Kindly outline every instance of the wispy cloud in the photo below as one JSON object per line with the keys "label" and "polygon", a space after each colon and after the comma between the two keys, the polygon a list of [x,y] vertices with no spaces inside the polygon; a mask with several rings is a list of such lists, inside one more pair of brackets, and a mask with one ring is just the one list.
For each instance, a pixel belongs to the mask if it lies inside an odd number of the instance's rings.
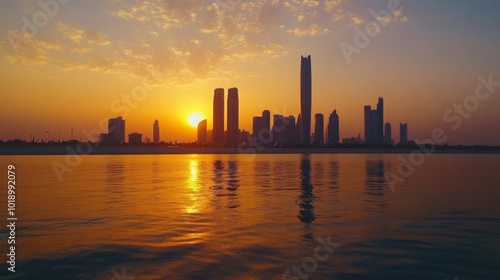
{"label": "wispy cloud", "polygon": [[354,25],[358,25],[363,23],[364,22],[363,18],[352,13],[348,13],[347,15],[350,21],[350,24]]}
{"label": "wispy cloud", "polygon": [[[283,55],[291,51],[286,46],[303,37],[335,36],[335,30],[344,26],[361,24],[373,19],[369,9],[361,12],[352,5],[350,0],[271,0],[251,1],[229,0],[162,0],[134,1],[116,0],[109,2],[111,8],[107,13],[109,22],[100,29],[92,28],[90,24],[57,21],[50,27],[52,36],[42,36],[28,40],[20,46],[19,52],[15,53],[8,51],[9,41],[0,41],[0,50],[7,61],[29,65],[51,63],[57,65],[66,70],[81,69],[126,75],[139,76],[148,72],[141,70],[145,67],[157,66],[170,83],[189,83],[211,78],[221,71],[221,64],[225,61],[250,60],[264,57],[271,58]],[[392,18],[379,18],[380,21],[408,22],[408,17],[397,11]],[[123,30],[131,24],[139,30],[128,36],[129,30]],[[11,35],[22,36],[20,30],[7,30]]]}
{"label": "wispy cloud", "polygon": [[[381,22],[385,23],[396,22],[400,22],[405,23],[409,21],[409,20],[408,16],[404,16],[401,10],[397,10],[391,15],[382,15],[377,17],[376,19]],[[373,14],[375,12],[373,11],[369,11]]]}
{"label": "wispy cloud", "polygon": [[93,50],[91,48],[87,47],[76,47],[78,48],[74,48],[70,50],[74,53],[83,54],[89,53]]}
{"label": "wispy cloud", "polygon": [[316,24],[313,24],[306,27],[298,27],[287,31],[290,32],[297,36],[307,36],[305,35],[313,36],[330,32],[327,28],[322,29],[322,27]]}
{"label": "wispy cloud", "polygon": [[[168,1],[154,0],[148,1],[126,1],[121,2],[122,6],[119,10],[110,13],[122,19],[132,19],[144,22],[152,22],[162,29],[168,29],[172,27],[179,27],[197,21],[197,12],[206,7],[205,1],[187,0],[170,0]],[[135,4],[128,4],[132,2]]]}
{"label": "wispy cloud", "polygon": [[111,44],[106,35],[96,31],[80,28],[76,28],[61,22],[57,22],[57,29],[66,37],[70,39],[75,43],[79,44],[85,42],[92,44],[97,44],[102,46],[106,46]]}

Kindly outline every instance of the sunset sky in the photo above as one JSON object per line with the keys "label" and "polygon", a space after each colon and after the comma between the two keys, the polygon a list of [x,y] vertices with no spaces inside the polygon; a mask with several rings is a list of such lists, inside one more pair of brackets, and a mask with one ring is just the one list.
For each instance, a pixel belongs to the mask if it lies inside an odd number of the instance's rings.
{"label": "sunset sky", "polygon": [[[299,95],[300,55],[311,55],[313,82],[312,113],[324,113],[326,119],[335,108],[340,115],[340,138],[363,135],[363,105],[375,106],[379,95],[385,99],[385,121],[392,122],[394,139],[399,142],[399,122],[408,122],[410,140],[430,138],[433,128],[443,128],[449,137],[448,144],[481,144],[500,145],[500,86],[471,113],[455,131],[452,127],[456,122],[447,122],[442,118],[445,112],[475,93],[479,75],[500,82],[500,1],[440,0],[401,0],[397,10],[388,17],[378,12],[388,9],[388,3],[396,1],[312,0],[220,1],[164,0],[135,1],[115,0],[68,1],[40,0],[49,4],[50,16],[37,1],[0,1],[0,8],[0,107],[0,139],[7,140],[14,136],[23,139],[33,135],[38,139],[46,138],[44,130],[50,130],[54,138],[69,139],[72,127],[76,139],[87,140],[82,132],[99,129],[101,120],[122,116],[126,119],[126,133],[139,132],[151,138],[154,119],[160,120],[161,141],[195,141],[197,130],[188,124],[188,114],[198,112],[208,119],[208,128],[212,128],[212,101],[214,88],[220,87],[227,88],[238,87],[240,96],[240,129],[252,130],[252,118],[267,109],[273,114],[296,115],[300,112]],[[358,29],[378,33],[347,59],[340,47],[342,43],[356,46],[354,40]],[[377,28],[369,23],[377,18],[384,26]]]}

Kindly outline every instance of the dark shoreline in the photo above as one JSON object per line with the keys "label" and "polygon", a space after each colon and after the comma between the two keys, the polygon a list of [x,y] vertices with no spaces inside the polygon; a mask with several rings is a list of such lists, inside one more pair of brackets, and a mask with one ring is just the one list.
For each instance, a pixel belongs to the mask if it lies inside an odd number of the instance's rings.
{"label": "dark shoreline", "polygon": [[[90,153],[86,150],[84,145],[79,146],[75,145],[31,145],[27,145],[0,145],[0,156],[5,155],[66,155],[70,154],[91,155],[136,155],[159,154],[407,154],[415,151],[422,152],[420,148],[416,147],[410,148],[348,147],[343,148],[335,147],[308,148],[262,147],[258,148],[254,147],[222,147],[164,146],[92,146]],[[437,154],[500,154],[500,149],[462,149],[454,148],[452,149],[437,149],[432,153]]]}

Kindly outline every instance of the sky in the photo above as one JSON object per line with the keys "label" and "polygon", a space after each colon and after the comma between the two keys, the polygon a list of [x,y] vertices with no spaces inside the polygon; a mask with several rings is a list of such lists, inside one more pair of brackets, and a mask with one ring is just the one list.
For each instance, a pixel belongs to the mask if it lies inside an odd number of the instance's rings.
{"label": "sky", "polygon": [[196,141],[196,129],[188,124],[188,115],[194,111],[204,116],[212,128],[212,102],[214,89],[237,87],[240,95],[240,129],[252,130],[252,118],[268,108],[272,114],[297,115],[300,111],[300,55],[311,55],[313,83],[312,112],[324,114],[326,120],[335,108],[340,116],[340,138],[363,136],[363,105],[376,105],[379,96],[385,100],[385,121],[392,124],[393,139],[399,142],[399,123],[408,123],[409,138],[420,141],[431,138],[435,129],[444,129],[447,144],[477,144],[500,145],[499,113],[500,97],[500,32],[500,1],[430,0],[383,0],[365,1],[343,0],[271,0],[255,1],[221,0],[212,1],[172,0],[127,1],[123,0],[43,0],[38,1],[0,1],[0,139],[27,138],[46,139],[48,130],[55,139],[69,140],[73,128],[74,138],[84,140],[100,132],[105,133],[107,119],[122,115],[126,121],[126,133],[139,132],[151,138],[154,119],[160,120],[161,141]]}

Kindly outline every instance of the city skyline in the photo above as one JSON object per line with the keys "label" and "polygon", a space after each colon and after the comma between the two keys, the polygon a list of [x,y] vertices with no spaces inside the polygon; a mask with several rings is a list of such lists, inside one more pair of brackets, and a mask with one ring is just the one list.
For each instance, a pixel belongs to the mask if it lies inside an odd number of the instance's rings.
{"label": "city skyline", "polygon": [[[392,138],[391,124],[388,122],[384,123],[384,98],[378,97],[376,109],[372,109],[371,105],[364,105],[364,138],[360,138],[360,134],[356,137],[345,137],[340,141],[339,118],[336,108],[331,114],[328,123],[325,128],[323,113],[315,113],[314,124],[314,133],[311,129],[310,122],[306,120],[311,113],[312,101],[312,86],[311,55],[307,56],[301,56],[300,73],[300,97],[301,111],[298,115],[297,124],[293,115],[286,117],[277,113],[273,117],[273,123],[271,127],[271,112],[267,109],[262,112],[262,116],[253,116],[252,134],[245,130],[239,129],[239,99],[238,88],[234,87],[228,89],[227,109],[225,112],[225,88],[215,88],[213,96],[213,125],[212,130],[207,130],[207,120],[197,112],[191,113],[188,117],[188,122],[196,128],[196,138],[193,142],[202,145],[209,144],[219,146],[225,145],[234,146],[243,145],[276,144],[288,146],[299,145],[307,145],[321,146],[327,144],[341,144],[393,145],[397,143]],[[135,132],[129,134],[128,142],[125,141],[125,121],[121,115],[108,120],[107,133],[98,133],[98,142],[105,144],[122,144],[126,143],[133,144],[150,143],[151,139],[146,135],[144,142],[142,138],[143,134]],[[423,141],[408,139],[408,123],[400,123],[400,145],[406,145],[410,143],[429,143],[427,139]],[[155,120],[153,127],[153,144],[160,144],[159,121]],[[35,138],[31,134],[29,142],[35,142]],[[90,139],[88,133],[86,141],[97,141],[94,139]],[[61,140],[54,140],[52,133],[52,142]],[[46,134],[51,132],[44,129]],[[13,140],[22,140],[18,137]],[[49,134],[46,139],[49,141]],[[306,118],[301,118],[302,114]]]}
{"label": "city skyline", "polygon": [[[151,123],[157,118],[162,125],[161,141],[195,141],[197,130],[186,122],[190,112],[199,112],[207,122],[208,129],[212,127],[212,96],[207,93],[218,87],[229,88],[236,85],[239,90],[239,128],[252,131],[252,118],[267,108],[271,113],[298,118],[300,86],[298,56],[309,53],[315,60],[311,70],[314,74],[312,113],[321,113],[326,117],[337,107],[342,118],[341,138],[363,134],[363,114],[360,108],[379,96],[385,97],[384,122],[391,122],[393,138],[400,134],[398,123],[404,121],[410,124],[409,139],[428,139],[435,128],[444,128],[448,144],[477,144],[500,145],[500,132],[495,125],[498,118],[495,105],[500,102],[498,89],[476,106],[471,98],[479,85],[484,96],[490,88],[496,89],[500,75],[500,69],[494,58],[500,56],[500,39],[495,30],[500,23],[496,15],[500,4],[489,1],[479,5],[466,2],[400,1],[399,10],[389,18],[377,18],[387,7],[388,1],[371,1],[367,4],[350,1],[330,1],[310,3],[207,1],[180,4],[170,3],[164,18],[154,15],[167,2],[123,3],[112,1],[87,5],[77,2],[61,4],[57,13],[42,27],[34,26],[33,15],[43,10],[37,2],[14,1],[1,3],[0,68],[2,72],[2,109],[0,113],[0,139],[29,139],[31,135],[37,139],[86,139],[85,131],[101,130],[105,132],[107,124],[101,122],[120,115],[127,120],[127,133],[138,131],[152,138]],[[356,38],[366,38],[366,25],[374,21],[390,23],[382,27],[379,35],[368,38],[362,47],[355,45]],[[344,43],[360,50],[350,56],[349,63],[340,46]],[[11,39],[23,38],[23,28],[35,36],[13,45]],[[93,14],[93,20],[77,16],[83,13]],[[182,11],[192,14],[192,19]]]}

